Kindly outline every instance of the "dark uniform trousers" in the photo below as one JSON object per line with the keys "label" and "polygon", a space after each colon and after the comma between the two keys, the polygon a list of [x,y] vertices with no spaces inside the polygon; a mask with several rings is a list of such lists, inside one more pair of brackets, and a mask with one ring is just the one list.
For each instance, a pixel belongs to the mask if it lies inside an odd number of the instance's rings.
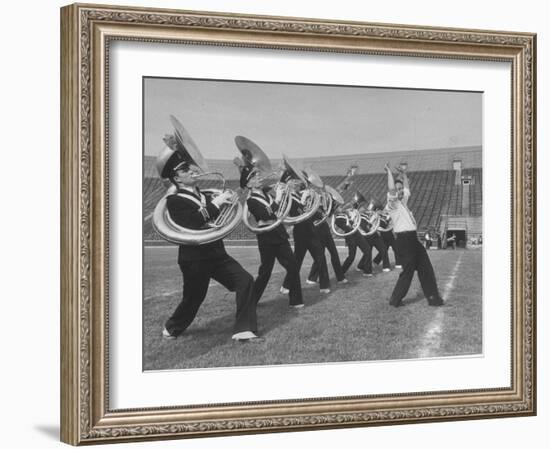
{"label": "dark uniform trousers", "polygon": [[402,266],[402,270],[392,293],[390,300],[390,304],[395,305],[399,305],[408,292],[415,271],[417,272],[424,295],[430,303],[437,303],[441,301],[433,268],[426,249],[418,239],[416,231],[397,233],[396,243]]}
{"label": "dark uniform trousers", "polygon": [[289,242],[274,244],[265,244],[259,243],[259,247],[261,263],[258,271],[258,275],[254,283],[254,291],[253,296],[259,301],[264,291],[271,276],[275,261],[276,259],[287,272],[285,280],[288,282],[289,296],[289,305],[295,305],[302,304],[303,302],[299,272],[299,268]]}
{"label": "dark uniform trousers", "polygon": [[[337,281],[342,281],[345,277],[344,271],[343,271],[339,256],[330,228],[330,227],[326,221],[315,227],[315,231],[317,234],[324,251],[325,249],[328,250],[331,258],[331,262]],[[308,279],[311,281],[317,281],[319,277],[319,271],[317,263],[314,261],[309,274]]]}
{"label": "dark uniform trousers", "polygon": [[[294,253],[299,272],[300,270],[307,250],[313,258],[314,263],[316,262],[319,268],[320,286],[321,290],[330,288],[330,284],[325,256],[320,240],[314,230],[313,222],[314,218],[310,218],[293,226],[294,249]],[[292,194],[292,204],[290,212],[290,216],[296,216],[303,213],[303,205],[297,194]],[[288,273],[283,283],[284,288],[289,289],[291,284]]]}
{"label": "dark uniform trousers", "polygon": [[380,236],[376,232],[369,236],[364,236],[369,246],[370,251],[364,254],[359,263],[357,267],[368,273],[372,273],[372,247],[376,248],[378,252],[377,257],[381,256],[383,263],[383,268],[390,268],[390,264],[386,246],[384,244]]}
{"label": "dark uniform trousers", "polygon": [[[393,231],[389,231],[385,232],[380,232],[380,236],[386,247],[387,252],[391,247],[394,253],[395,261],[395,265],[401,265],[397,248]],[[379,252],[372,261],[376,264],[379,264],[382,260],[382,256],[380,252]],[[389,258],[389,253],[388,256]]]}
{"label": "dark uniform trousers", "polygon": [[[296,224],[293,229],[294,247],[294,253],[299,271],[300,270],[307,250],[319,268],[319,285],[320,289],[326,289],[330,288],[330,284],[327,265],[323,249],[320,241],[313,229],[313,225],[310,219],[303,222]],[[291,284],[288,273],[283,283],[283,287],[289,289]]]}
{"label": "dark uniform trousers", "polygon": [[170,334],[176,336],[184,332],[194,319],[206,296],[211,278],[216,281],[232,292],[236,292],[236,319],[234,327],[234,332],[250,331],[257,332],[257,323],[255,303],[252,293],[254,281],[252,276],[235,260],[230,256],[226,254],[219,257],[207,259],[190,261],[180,261],[179,266],[183,276],[183,296],[182,300],[166,323],[166,328]]}
{"label": "dark uniform trousers", "polygon": [[[289,305],[296,305],[303,303],[299,272],[299,269],[288,239],[289,237],[282,223],[274,229],[257,234],[258,246],[260,254],[261,263],[258,271],[258,275],[254,283],[253,295],[257,304],[264,292],[273,270],[275,260],[277,259],[287,273],[289,287]],[[257,192],[251,192],[251,196],[247,200],[247,204],[250,212],[258,222],[262,221],[266,222],[278,220],[275,214],[279,206],[267,193]]]}
{"label": "dark uniform trousers", "polygon": [[[356,256],[358,246],[364,256],[366,254],[371,254],[372,249],[364,237],[357,231],[353,234],[345,238],[346,244],[348,248],[348,255],[342,265],[342,269],[345,274],[349,268],[354,261]],[[372,272],[372,262],[371,264],[370,271],[366,271],[367,275]],[[364,267],[363,271],[366,269]]]}
{"label": "dark uniform trousers", "polygon": [[[257,332],[256,304],[253,295],[253,277],[235,260],[226,253],[222,239],[202,245],[179,245],[178,264],[183,276],[183,298],[165,325],[167,331],[173,336],[177,336],[184,332],[193,321],[206,296],[211,278],[214,279],[229,290],[236,293],[236,318],[234,326],[235,333],[245,331]],[[178,225],[193,229],[200,229],[209,221],[218,216],[219,212],[218,208],[213,204],[210,196],[197,190],[179,190],[177,194],[167,197],[167,208],[171,217]]]}

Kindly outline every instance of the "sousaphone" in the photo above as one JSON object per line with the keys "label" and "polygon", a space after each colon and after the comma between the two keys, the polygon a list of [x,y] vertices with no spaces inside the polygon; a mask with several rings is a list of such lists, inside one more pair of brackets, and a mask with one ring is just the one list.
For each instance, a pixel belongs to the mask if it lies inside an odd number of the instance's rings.
{"label": "sousaphone", "polygon": [[[166,193],[157,204],[154,211],[152,223],[155,230],[162,238],[172,243],[187,245],[201,245],[213,242],[223,238],[232,232],[240,222],[243,208],[239,201],[236,193],[234,191],[231,203],[222,205],[218,217],[210,222],[202,229],[192,229],[183,227],[174,222],[170,216],[166,206],[167,197],[176,193],[178,189],[173,185],[168,188]],[[222,183],[221,189],[204,189],[202,193],[209,193],[215,197],[225,191],[225,179],[220,172],[208,172],[208,166],[197,146],[183,126],[173,115],[169,117],[174,130],[173,138],[166,142],[172,150],[178,152],[183,160],[195,165],[202,171],[193,177],[198,178],[208,176],[214,176],[220,179]],[[157,167],[161,170],[160,164],[164,162],[159,157]]]}
{"label": "sousaphone", "polygon": [[285,170],[282,176],[290,179],[284,181],[288,184],[299,184],[303,187],[297,194],[304,198],[303,211],[301,214],[294,216],[289,215],[282,221],[288,225],[294,225],[304,221],[312,217],[317,211],[321,202],[320,194],[315,190],[318,188],[307,179],[302,172],[293,165],[283,153],[283,162]]}
{"label": "sousaphone", "polygon": [[[327,189],[327,187],[321,177],[310,167],[304,169],[304,175],[311,186],[316,189],[320,197],[320,205],[318,209],[320,217],[313,221],[313,225],[318,226],[327,220],[331,212],[333,204],[333,196]],[[337,195],[341,198],[341,195],[333,189],[329,188]]]}
{"label": "sousaphone", "polygon": [[[362,219],[362,217],[358,209],[362,203],[366,201],[364,197],[360,192],[356,191],[351,200],[345,203],[342,197],[342,204],[337,213],[333,215],[331,224],[333,232],[340,237],[346,237],[360,230]],[[337,223],[338,219],[345,219],[348,223],[349,221],[351,230],[347,232],[338,228]]]}
{"label": "sousaphone", "polygon": [[380,204],[376,199],[371,199],[367,206],[360,210],[362,225],[359,229],[360,233],[364,236],[369,236],[374,234],[378,229],[380,222],[380,217],[378,212],[381,208]]}

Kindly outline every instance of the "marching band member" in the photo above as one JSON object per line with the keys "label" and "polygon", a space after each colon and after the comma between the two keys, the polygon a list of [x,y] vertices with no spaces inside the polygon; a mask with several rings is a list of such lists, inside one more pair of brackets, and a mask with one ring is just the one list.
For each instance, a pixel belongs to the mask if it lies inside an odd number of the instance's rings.
{"label": "marching band member", "polygon": [[[388,252],[388,258],[389,256],[389,251],[390,247],[393,251],[395,260],[395,268],[401,268],[399,257],[397,251],[393,229],[385,231],[379,231],[382,240]],[[387,205],[384,211],[380,215],[380,223],[382,228],[386,229],[391,221],[387,212]],[[379,252],[372,261],[377,265],[382,261],[382,256]]]}
{"label": "marching band member", "polygon": [[[333,200],[330,211],[326,211],[328,215],[328,218],[318,225],[314,226],[314,230],[317,234],[323,248],[323,253],[325,249],[328,250],[331,258],[331,263],[338,283],[345,283],[349,282],[346,278],[332,234],[330,227],[328,223],[330,218],[334,213],[338,205],[336,201]],[[306,281],[307,283],[314,284],[318,282],[319,272],[316,262],[314,261],[311,267],[309,275]],[[319,218],[317,213],[314,219]]]}
{"label": "marching band member", "polygon": [[[369,235],[363,235],[368,245],[369,249],[362,257],[358,265],[360,269],[367,273],[372,273],[372,247],[376,248],[378,252],[377,257],[380,256],[383,262],[383,272],[390,272],[390,264],[387,250],[377,230]],[[367,220],[361,220],[360,228],[367,234],[371,231],[370,224]],[[364,212],[368,209],[361,207],[359,212]],[[374,209],[371,213],[377,213]],[[376,210],[376,205],[374,207]]]}
{"label": "marching band member", "polygon": [[444,302],[439,293],[434,271],[426,249],[418,239],[416,222],[412,213],[408,207],[408,201],[411,194],[407,175],[405,170],[401,169],[401,179],[394,180],[393,173],[387,163],[385,169],[387,173],[388,191],[388,211],[393,222],[396,235],[396,243],[401,263],[403,268],[391,295],[390,305],[397,307],[402,306],[402,300],[408,292],[415,271],[417,272],[423,292],[430,306],[442,306]]}
{"label": "marching band member", "polygon": [[[165,324],[162,334],[165,339],[175,339],[184,332],[193,321],[206,296],[211,278],[215,280],[229,290],[236,293],[236,317],[232,339],[240,341],[251,341],[257,338],[257,329],[256,306],[253,295],[253,278],[240,264],[226,253],[222,239],[198,246],[194,245],[180,244],[178,252],[178,262],[183,278],[183,296],[181,301]],[[197,185],[196,174],[205,171],[205,165],[198,149],[187,135],[185,130],[174,117],[172,122],[176,128],[175,136],[166,136],[165,141],[167,145],[160,154],[157,160],[157,168],[162,179],[168,180],[177,188],[177,192],[167,197],[166,206],[169,216],[177,225],[192,229],[203,229],[209,222],[217,217],[223,204],[231,201],[232,192],[224,192],[215,197],[202,193]]]}
{"label": "marching band member", "polygon": [[[344,238],[348,249],[348,255],[341,266],[343,271],[345,274],[354,261],[357,253],[357,248],[359,248],[363,254],[363,256],[371,252],[371,248],[359,230],[357,230]],[[335,219],[335,225],[347,233],[352,232],[352,221],[350,215],[350,208],[337,215]],[[363,271],[364,276],[372,276],[372,265],[370,272],[365,271],[358,267],[359,271]],[[358,206],[358,202],[357,201],[352,205],[355,210]]]}
{"label": "marching band member", "polygon": [[[294,252],[299,271],[301,267],[307,250],[319,268],[319,284],[321,293],[330,293],[330,284],[325,256],[318,235],[314,232],[313,218],[311,217],[293,226]],[[290,216],[302,215],[304,209],[304,205],[307,198],[308,192],[305,184],[295,181],[292,185],[294,190],[291,196],[292,204],[290,212]],[[291,278],[287,275],[281,288],[281,293],[288,293],[291,283]],[[281,182],[286,182],[292,178],[291,174],[287,169],[281,178]]]}
{"label": "marching band member", "polygon": [[[289,242],[289,236],[282,223],[269,231],[256,233],[260,255],[260,266],[258,270],[258,275],[254,283],[253,293],[256,303],[259,301],[271,276],[276,258],[287,272],[289,303],[290,307],[299,308],[304,307],[298,265]],[[280,204],[285,186],[279,184],[275,190],[274,200],[268,192],[270,188],[265,186],[266,178],[254,164],[247,163],[245,150],[243,156],[246,165],[241,166],[240,187],[250,189],[247,200],[248,209],[259,225],[268,226],[278,220],[276,214]],[[245,145],[249,151],[252,146],[249,140],[241,138],[238,143],[240,151]]]}

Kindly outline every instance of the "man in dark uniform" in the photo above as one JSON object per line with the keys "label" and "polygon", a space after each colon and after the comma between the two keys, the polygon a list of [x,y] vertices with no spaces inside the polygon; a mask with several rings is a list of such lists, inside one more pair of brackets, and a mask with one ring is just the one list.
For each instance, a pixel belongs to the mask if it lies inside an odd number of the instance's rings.
{"label": "man in dark uniform", "polygon": [[[293,226],[294,252],[298,268],[300,270],[307,250],[319,268],[320,293],[330,293],[330,284],[325,256],[320,240],[314,230],[313,216]],[[291,195],[292,203],[289,216],[297,216],[303,214],[304,210],[304,204],[307,193],[305,183],[292,182],[295,190]],[[281,288],[281,292],[288,293],[291,283],[291,278],[287,275]],[[292,178],[288,171],[283,174],[281,181],[285,182]]]}
{"label": "man in dark uniform", "polygon": [[[395,268],[402,268],[399,260],[399,256],[397,252],[395,241],[395,237],[392,229],[391,229],[387,231],[379,231],[382,240],[388,252],[389,252],[390,247],[393,251],[395,260]],[[387,229],[391,221],[388,214],[386,210],[380,214],[380,224],[383,229]],[[382,256],[379,252],[372,261],[377,265],[382,261]]]}
{"label": "man in dark uniform", "polygon": [[[390,272],[390,264],[387,250],[380,236],[376,230],[370,235],[363,235],[368,245],[369,249],[363,256],[359,262],[358,267],[367,273],[372,273],[372,247],[376,248],[378,252],[377,256],[380,256],[383,262],[383,272]],[[368,234],[371,230],[372,225],[368,220],[364,219],[361,222],[360,229],[366,234]],[[377,211],[371,211],[374,215]],[[361,211],[366,212],[366,208]]]}
{"label": "man in dark uniform", "polygon": [[[164,338],[173,339],[182,334],[193,321],[208,291],[210,279],[214,279],[229,290],[236,292],[236,317],[232,339],[240,341],[247,341],[257,339],[257,329],[256,306],[253,295],[253,277],[236,261],[226,253],[222,239],[202,245],[179,244],[178,263],[183,276],[183,295],[182,300],[166,323],[162,333]],[[158,157],[157,165],[161,178],[169,180],[177,188],[177,192],[167,197],[166,207],[170,217],[177,225],[191,229],[201,229],[218,216],[222,205],[231,201],[232,192],[224,192],[215,197],[202,193],[197,185],[196,174],[205,170],[206,166],[199,167],[196,160],[201,159],[200,152],[196,159],[192,157],[199,150],[192,147],[191,141],[185,141],[186,146],[172,135],[165,139],[167,145]],[[176,136],[180,138],[185,129],[174,118],[172,122],[176,127]]]}
{"label": "man in dark uniform", "polygon": [[[371,253],[371,249],[364,237],[357,229],[355,232],[345,237],[346,246],[348,247],[348,255],[341,266],[343,271],[345,274],[354,261],[356,256],[358,246],[363,255]],[[345,232],[348,233],[352,231],[352,221],[349,215],[351,211],[349,210],[342,213],[337,213],[335,220],[336,226]],[[358,267],[358,271],[363,271],[364,276],[372,276],[372,264],[370,273]]]}
{"label": "man in dark uniform", "polygon": [[[287,273],[289,296],[289,306],[295,308],[300,308],[304,307],[298,265],[290,245],[288,234],[282,222],[272,230],[256,233],[261,263],[258,271],[258,275],[254,283],[253,295],[257,303],[260,299],[270,278],[274,266],[275,258],[284,267]],[[275,200],[268,194],[269,188],[262,188],[262,181],[259,171],[250,165],[246,165],[242,168],[240,182],[241,188],[249,188],[250,190],[247,200],[248,210],[260,226],[267,226],[278,220],[276,215],[283,193],[284,186],[279,186],[275,191]]]}
{"label": "man in dark uniform", "polygon": [[[348,282],[345,276],[336,246],[332,234],[330,227],[328,223],[337,208],[338,204],[333,200],[327,219],[318,225],[314,225],[314,229],[324,250],[328,250],[331,258],[331,263],[338,283],[346,283]],[[311,267],[309,275],[306,282],[310,284],[314,284],[318,283],[319,271],[315,260]],[[314,221],[321,218],[321,213],[315,215]]]}
{"label": "man in dark uniform", "polygon": [[385,169],[387,173],[388,189],[388,201],[387,208],[394,225],[394,230],[397,236],[396,241],[398,251],[403,268],[391,295],[390,305],[397,307],[402,306],[402,299],[406,296],[415,272],[417,272],[423,292],[430,306],[442,306],[444,302],[439,293],[434,271],[425,247],[418,239],[416,222],[412,213],[408,207],[410,192],[408,178],[405,170],[401,170],[401,179],[394,180],[393,173],[387,163]]}

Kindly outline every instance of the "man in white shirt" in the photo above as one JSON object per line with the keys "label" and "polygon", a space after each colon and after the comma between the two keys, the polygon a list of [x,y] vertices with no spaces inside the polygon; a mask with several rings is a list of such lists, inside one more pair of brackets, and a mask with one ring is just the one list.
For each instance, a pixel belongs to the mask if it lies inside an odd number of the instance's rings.
{"label": "man in white shirt", "polygon": [[439,293],[434,271],[430,260],[425,248],[418,239],[416,222],[412,213],[408,207],[410,192],[408,178],[405,170],[401,170],[401,179],[394,180],[393,173],[387,163],[385,167],[388,178],[388,199],[387,210],[394,224],[393,230],[396,234],[396,243],[402,266],[402,271],[395,286],[390,299],[390,305],[397,307],[403,305],[402,301],[409,289],[415,271],[417,272],[424,294],[430,306],[442,306],[444,302]]}

